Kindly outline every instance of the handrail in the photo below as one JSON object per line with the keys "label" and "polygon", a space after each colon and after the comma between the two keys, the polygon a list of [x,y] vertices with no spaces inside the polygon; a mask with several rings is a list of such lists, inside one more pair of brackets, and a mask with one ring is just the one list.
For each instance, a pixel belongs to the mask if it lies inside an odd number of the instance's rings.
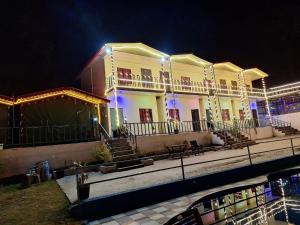
{"label": "handrail", "polygon": [[109,142],[111,138],[111,137],[106,130],[102,125],[102,124],[99,123],[100,130],[100,134],[102,134],[107,145],[108,143],[109,145]]}
{"label": "handrail", "polygon": [[162,134],[175,134],[185,132],[194,132],[207,131],[208,127],[207,122],[206,120],[201,120],[197,121],[174,121],[156,122],[134,123],[128,122],[124,123],[124,127],[125,126],[127,131],[133,135],[138,136],[142,136],[149,135],[147,136]]}
{"label": "handrail", "polygon": [[278,127],[284,127],[291,126],[291,122],[287,122],[282,120],[277,119],[273,117],[272,116],[271,122],[272,120],[272,125]]}

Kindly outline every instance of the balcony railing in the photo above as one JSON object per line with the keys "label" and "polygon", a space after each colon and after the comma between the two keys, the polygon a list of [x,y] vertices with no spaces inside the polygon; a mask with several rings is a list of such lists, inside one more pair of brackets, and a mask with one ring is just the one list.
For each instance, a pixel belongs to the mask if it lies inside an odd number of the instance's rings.
{"label": "balcony railing", "polygon": [[[144,77],[146,76],[135,75],[131,74],[128,79],[121,78],[117,78],[115,82],[116,83],[116,87],[120,88],[133,89],[145,90],[162,92],[166,89],[168,93],[172,91],[182,93],[201,94],[206,95],[208,92],[207,88],[202,82],[198,81],[185,81],[177,79],[167,79],[163,80],[163,79],[156,76],[150,76]],[[214,90],[217,91],[217,94],[223,96],[240,96],[241,94],[240,88],[237,86],[217,85]],[[256,98],[264,98],[264,94],[263,89],[252,88],[248,88],[247,91],[249,97]],[[112,76],[108,76],[106,82],[107,88],[105,89],[109,90],[114,87],[114,84]],[[212,87],[207,87],[212,90]]]}
{"label": "balcony railing", "polygon": [[269,98],[273,97],[277,97],[290,94],[296,93],[300,92],[300,82],[296,82],[296,83],[289,84],[276,87],[268,89],[267,93]]}
{"label": "balcony railing", "polygon": [[174,121],[164,122],[160,122],[138,123],[124,123],[123,125],[127,131],[136,136],[154,135],[165,134],[173,134],[187,132],[194,132],[207,131],[208,129],[208,125],[206,120],[202,120],[198,121],[181,121],[176,122]]}

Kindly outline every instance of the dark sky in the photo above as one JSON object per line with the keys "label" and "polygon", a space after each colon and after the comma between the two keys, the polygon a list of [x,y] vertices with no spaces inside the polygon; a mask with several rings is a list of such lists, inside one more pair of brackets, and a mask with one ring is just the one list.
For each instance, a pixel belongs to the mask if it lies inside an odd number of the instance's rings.
{"label": "dark sky", "polygon": [[105,42],[142,42],[169,54],[193,52],[200,57],[212,62],[230,61],[244,68],[257,67],[270,74],[268,81],[269,86],[300,80],[298,73],[300,69],[300,5],[299,1],[265,1],[261,0],[243,1],[171,1],[114,1],[110,0],[102,1],[69,1],[65,0],[33,1],[13,1],[1,2],[1,18],[0,49],[1,53],[0,70],[0,94],[15,95],[27,92],[74,84],[74,79],[86,63]]}

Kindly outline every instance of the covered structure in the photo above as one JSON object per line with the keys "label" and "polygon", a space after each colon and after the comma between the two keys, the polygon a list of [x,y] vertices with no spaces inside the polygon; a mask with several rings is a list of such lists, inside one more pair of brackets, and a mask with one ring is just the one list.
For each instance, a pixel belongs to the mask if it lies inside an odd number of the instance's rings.
{"label": "covered structure", "polygon": [[109,102],[107,99],[70,87],[63,87],[24,95],[14,98],[0,97],[0,143],[4,143],[6,146],[25,145],[34,145],[67,142],[73,142],[79,140],[88,140],[96,138],[99,134],[97,131],[99,122],[106,126],[105,118],[107,118],[105,104]]}

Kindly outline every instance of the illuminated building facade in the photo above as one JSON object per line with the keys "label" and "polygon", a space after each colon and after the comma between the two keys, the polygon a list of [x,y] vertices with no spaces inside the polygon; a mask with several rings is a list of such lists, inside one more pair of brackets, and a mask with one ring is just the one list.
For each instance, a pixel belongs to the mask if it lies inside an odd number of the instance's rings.
{"label": "illuminated building facade", "polygon": [[89,62],[80,75],[82,89],[100,96],[106,95],[110,101],[107,114],[109,131],[111,132],[125,122],[132,123],[160,122],[173,120],[184,121],[197,121],[205,119],[214,122],[225,121],[232,124],[234,119],[249,119],[258,117],[256,102],[267,98],[264,89],[253,88],[252,81],[261,79],[264,88],[264,78],[267,74],[256,68],[245,70],[229,62],[219,63],[211,63],[192,54],[169,55],[140,43],[114,43],[103,46],[93,59]]}

